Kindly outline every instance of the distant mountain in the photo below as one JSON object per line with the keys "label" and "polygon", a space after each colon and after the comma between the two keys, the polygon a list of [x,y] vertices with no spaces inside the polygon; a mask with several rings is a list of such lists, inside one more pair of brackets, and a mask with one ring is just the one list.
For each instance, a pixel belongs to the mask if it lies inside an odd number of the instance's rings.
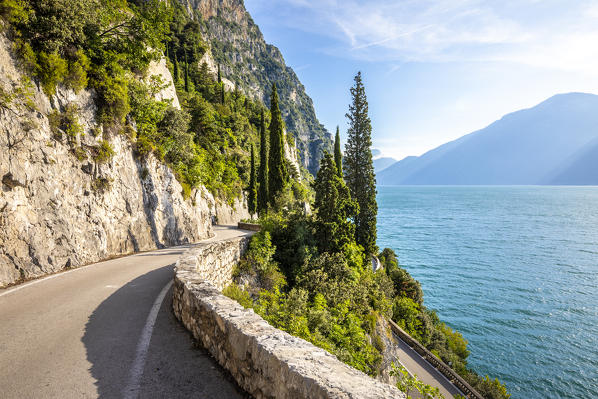
{"label": "distant mountain", "polygon": [[568,93],[554,96],[534,107],[509,114],[485,128],[445,144],[418,157],[408,157],[381,171],[377,176],[377,182],[382,185],[419,184],[489,185],[546,184],[598,184],[598,96],[584,93]]}
{"label": "distant mountain", "polygon": [[598,185],[598,138],[592,143],[585,147],[579,152],[574,155],[568,163],[558,170],[554,171],[545,181],[547,184],[564,185]]}
{"label": "distant mountain", "polygon": [[387,157],[383,157],[375,159],[374,158],[373,162],[375,173],[378,173],[383,170],[397,162],[397,160],[393,158]]}

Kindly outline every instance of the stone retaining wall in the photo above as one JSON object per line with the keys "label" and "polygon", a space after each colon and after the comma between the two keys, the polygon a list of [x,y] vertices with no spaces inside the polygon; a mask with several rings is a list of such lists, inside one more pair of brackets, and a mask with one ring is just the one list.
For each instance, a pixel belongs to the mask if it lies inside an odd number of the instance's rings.
{"label": "stone retaining wall", "polygon": [[229,371],[241,387],[256,398],[311,398],[406,398],[404,394],[393,386],[377,381],[337,360],[334,356],[302,339],[290,335],[271,326],[251,309],[245,309],[235,301],[221,294],[220,289],[232,280],[232,270],[247,246],[250,237],[243,237],[216,242],[209,242],[189,249],[176,264],[173,295],[174,313],[221,365]]}
{"label": "stone retaining wall", "polygon": [[253,231],[260,231],[261,227],[259,224],[253,223],[242,222],[238,222],[237,226],[239,229]]}

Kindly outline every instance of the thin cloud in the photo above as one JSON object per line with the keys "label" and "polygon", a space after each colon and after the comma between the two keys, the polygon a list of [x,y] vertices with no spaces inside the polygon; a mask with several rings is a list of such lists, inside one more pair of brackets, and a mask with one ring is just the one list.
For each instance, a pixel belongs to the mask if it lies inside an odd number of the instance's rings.
{"label": "thin cloud", "polygon": [[[284,20],[289,26],[335,39],[338,44],[333,48],[328,47],[321,51],[341,57],[349,57],[362,60],[401,62],[510,62],[546,68],[598,73],[598,0],[578,2],[545,2],[534,0],[505,0],[498,2],[487,0],[405,0],[401,1],[379,0],[348,0],[341,2],[334,0],[309,1],[305,0],[281,0],[287,9]],[[265,4],[264,0],[252,0]]]}

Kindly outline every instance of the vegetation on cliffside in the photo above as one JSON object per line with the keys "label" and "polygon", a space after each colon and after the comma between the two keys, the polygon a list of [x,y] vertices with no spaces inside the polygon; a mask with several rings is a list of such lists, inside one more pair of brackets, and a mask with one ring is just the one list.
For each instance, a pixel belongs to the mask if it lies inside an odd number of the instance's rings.
{"label": "vegetation on cliffside", "polygon": [[[251,307],[272,325],[311,342],[331,352],[344,362],[374,377],[382,371],[384,343],[379,321],[384,318],[393,320],[443,361],[449,364],[486,398],[509,398],[506,388],[496,380],[481,377],[467,367],[467,342],[462,335],[442,322],[434,311],[427,309],[423,304],[423,295],[420,284],[404,269],[399,266],[395,252],[386,248],[377,255],[384,268],[373,271],[370,251],[365,250],[357,233],[356,221],[361,217],[368,221],[372,218],[375,226],[376,208],[368,198],[360,203],[354,199],[345,180],[347,176],[360,176],[360,186],[368,185],[367,179],[374,179],[372,174],[357,170],[365,165],[365,172],[371,170],[371,156],[368,140],[370,128],[363,88],[358,74],[352,93],[354,102],[349,115],[355,121],[350,143],[353,160],[344,162],[344,176],[339,176],[339,164],[343,161],[337,150],[336,157],[326,152],[313,186],[315,193],[312,215],[306,215],[302,209],[287,205],[284,212],[270,212],[259,220],[263,229],[253,237],[247,252],[235,271],[235,283],[225,289],[224,293],[237,300],[246,307]],[[405,389],[418,389],[424,397],[438,397],[439,392],[409,378],[397,368],[390,373],[399,378],[399,386]],[[375,242],[375,229],[368,229],[366,223],[364,243]]]}
{"label": "vegetation on cliffside", "polygon": [[[220,78],[212,73],[206,64],[198,62],[208,47],[202,38],[199,21],[193,19],[178,2],[122,0],[1,0],[0,5],[4,31],[13,40],[15,52],[24,71],[39,83],[48,96],[55,95],[58,85],[78,91],[88,89],[95,93],[97,109],[95,134],[103,135],[103,154],[109,154],[109,138],[115,134],[126,134],[135,145],[137,154],[141,157],[151,153],[169,165],[175,173],[186,196],[193,189],[203,185],[216,196],[232,202],[250,182],[250,146],[258,144],[258,130],[263,118],[267,124],[271,115],[261,102],[250,99],[239,91],[227,92]],[[53,111],[52,119],[58,136],[65,132],[70,136],[74,155],[81,154],[86,148],[76,148],[76,136],[83,133],[77,127],[77,110],[68,108]],[[165,54],[181,106],[176,108],[171,100],[158,100],[157,96],[166,86],[159,76],[149,76],[148,69],[152,62],[158,62]]]}
{"label": "vegetation on cliffside", "polygon": [[[462,336],[440,321],[437,315],[423,306],[423,296],[418,282],[399,266],[394,252],[386,248],[378,255],[385,269],[373,272],[370,257],[376,249],[376,207],[369,138],[370,128],[363,88],[358,79],[352,92],[355,100],[351,111],[352,133],[342,174],[340,150],[335,158],[321,151],[331,143],[322,126],[314,137],[309,131],[302,146],[314,144],[314,158],[324,157],[313,186],[315,197],[313,214],[306,213],[304,205],[311,193],[299,182],[299,174],[282,159],[284,122],[293,127],[317,125],[314,112],[300,113],[308,99],[303,91],[297,93],[299,101],[290,100],[294,79],[283,80],[278,87],[284,94],[281,113],[275,90],[268,93],[272,110],[237,90],[227,91],[220,73],[214,74],[201,59],[207,48],[201,32],[213,25],[190,15],[179,3],[149,0],[0,0],[1,24],[4,34],[12,40],[21,68],[51,98],[60,86],[76,91],[91,90],[97,106],[95,135],[100,135],[97,148],[82,148],[77,139],[83,132],[75,108],[68,105],[47,115],[56,141],[66,136],[76,158],[90,150],[96,163],[108,162],[114,154],[109,140],[120,133],[132,140],[139,158],[151,153],[172,167],[186,195],[202,184],[217,196],[230,201],[249,185],[253,208],[260,212],[263,230],[253,238],[248,252],[237,269],[237,284],[227,288],[226,293],[253,308],[272,324],[325,348],[349,364],[371,375],[379,374],[384,346],[377,327],[381,318],[391,318],[452,367],[489,398],[509,397],[499,381],[481,378],[467,368],[467,343]],[[170,70],[181,107],[177,108],[172,100],[157,99],[165,84],[158,76],[147,76],[150,65],[164,58]],[[32,82],[24,82],[21,88],[0,87],[0,106],[8,109],[14,96],[27,96]],[[212,38],[216,59],[227,61],[229,48],[220,48]],[[270,70],[282,74],[280,59],[276,65],[264,66],[267,77]],[[259,167],[251,155],[253,146],[260,147]],[[100,181],[97,190],[108,190],[110,185]],[[239,78],[242,70],[236,70],[228,77]]]}
{"label": "vegetation on cliffside", "polygon": [[198,6],[197,14],[201,16],[201,28],[205,38],[209,42],[214,59],[226,73],[226,77],[233,81],[246,93],[268,104],[272,81],[277,84],[283,120],[291,136],[295,138],[302,164],[315,176],[319,163],[324,151],[332,150],[332,142],[330,134],[318,120],[311,100],[292,68],[288,67],[280,51],[274,46],[266,43],[259,28],[246,10],[242,0],[223,1]]}

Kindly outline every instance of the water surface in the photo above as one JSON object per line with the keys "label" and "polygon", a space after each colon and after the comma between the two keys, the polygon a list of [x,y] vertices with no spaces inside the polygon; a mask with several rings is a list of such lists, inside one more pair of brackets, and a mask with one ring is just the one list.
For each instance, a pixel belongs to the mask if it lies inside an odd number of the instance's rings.
{"label": "water surface", "polygon": [[440,318],[461,332],[469,342],[469,363],[479,374],[495,376],[505,383],[514,398],[598,398],[598,187],[504,187],[378,186],[378,243],[381,248],[390,247],[397,252],[400,264],[422,283],[426,306],[438,311]]}

